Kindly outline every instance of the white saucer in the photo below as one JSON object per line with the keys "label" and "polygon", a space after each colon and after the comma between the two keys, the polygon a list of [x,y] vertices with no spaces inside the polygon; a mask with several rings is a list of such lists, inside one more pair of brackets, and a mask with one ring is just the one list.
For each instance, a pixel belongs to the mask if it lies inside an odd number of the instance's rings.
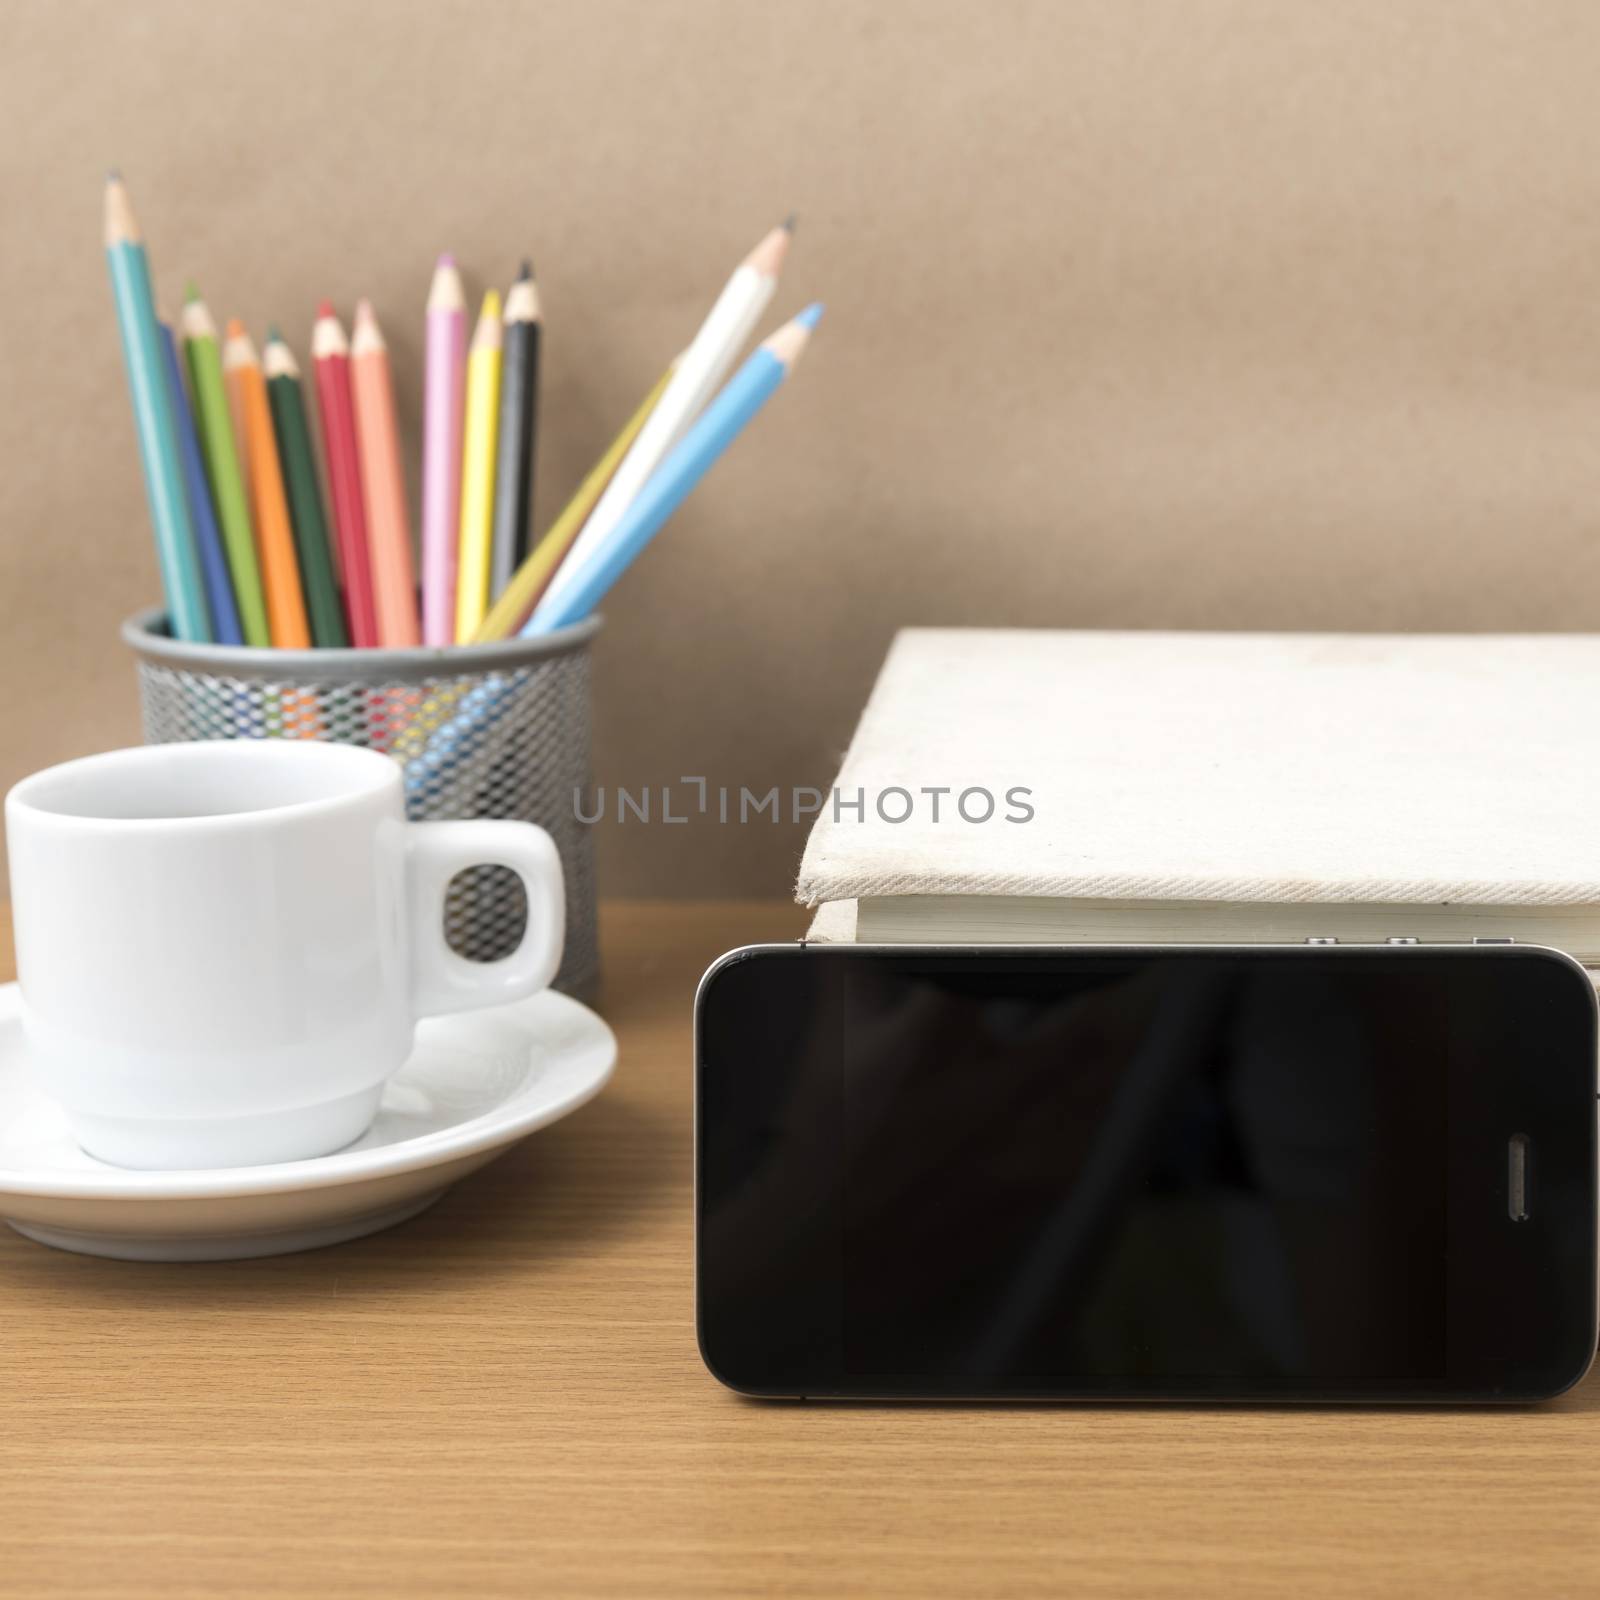
{"label": "white saucer", "polygon": [[416,1215],[457,1181],[530,1132],[556,1121],[594,1096],[612,1074],[617,1044],[607,1024],[578,1002],[551,991],[512,1005],[421,1022],[412,1057],[386,1087],[375,1124],[359,1141],[332,1155],[306,1161],[227,1169],[139,1172],[107,1165],[84,1153],[73,1141],[59,1107],[39,1088],[27,1066],[16,984],[0,986],[0,1216],[20,1233],[45,1244],[86,1254],[147,1261],[223,1260],[285,1253],[357,1238]]}

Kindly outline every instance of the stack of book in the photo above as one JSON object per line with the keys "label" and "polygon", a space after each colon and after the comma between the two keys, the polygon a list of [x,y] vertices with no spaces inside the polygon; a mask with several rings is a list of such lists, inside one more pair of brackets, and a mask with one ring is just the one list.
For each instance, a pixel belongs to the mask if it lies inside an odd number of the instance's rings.
{"label": "stack of book", "polygon": [[1600,737],[1587,720],[1600,699],[1600,637],[1228,634],[911,629],[898,634],[801,861],[796,898],[818,909],[810,939],[903,943],[1193,943],[1505,939],[1556,946],[1600,968]]}

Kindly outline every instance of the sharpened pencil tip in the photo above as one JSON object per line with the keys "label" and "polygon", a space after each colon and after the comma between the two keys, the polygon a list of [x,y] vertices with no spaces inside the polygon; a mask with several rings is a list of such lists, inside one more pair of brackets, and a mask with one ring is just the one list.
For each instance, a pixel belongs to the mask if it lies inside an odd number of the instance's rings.
{"label": "sharpened pencil tip", "polygon": [[336,315],[331,299],[324,298],[318,303],[317,314],[318,318],[334,318]]}
{"label": "sharpened pencil tip", "polygon": [[430,281],[427,300],[427,314],[443,313],[452,315],[465,313],[465,298],[455,256],[449,252],[444,252],[437,257],[434,271]]}
{"label": "sharpened pencil tip", "polygon": [[484,295],[480,312],[469,347],[471,351],[482,349],[500,349],[502,339],[502,300],[498,290],[490,289]]}
{"label": "sharpened pencil tip", "polygon": [[116,167],[107,168],[106,180],[108,184],[114,184],[123,182],[120,168]]}
{"label": "sharpened pencil tip", "polygon": [[234,339],[246,336],[247,330],[241,319],[237,317],[230,317],[227,322],[225,328],[227,338]]}
{"label": "sharpened pencil tip", "polygon": [[280,331],[276,324],[269,324],[267,330],[267,343],[280,343],[284,342]]}
{"label": "sharpened pencil tip", "polygon": [[824,305],[820,302],[813,302],[793,319],[796,324],[809,330],[815,329],[824,314]]}
{"label": "sharpened pencil tip", "polygon": [[531,258],[524,258],[521,263],[518,275],[518,281],[531,281],[534,275]]}
{"label": "sharpened pencil tip", "polygon": [[772,227],[745,259],[742,265],[774,279],[780,274],[784,260],[791,243],[793,217]]}
{"label": "sharpened pencil tip", "polygon": [[798,219],[798,212],[791,212],[785,219],[781,225],[784,230],[792,236],[796,230]]}
{"label": "sharpened pencil tip", "polygon": [[185,302],[191,304],[199,302],[201,297],[197,284],[194,280],[189,280],[185,287]]}
{"label": "sharpened pencil tip", "polygon": [[362,297],[357,303],[353,314],[351,342],[351,356],[384,350],[385,344],[372,302],[368,297]]}
{"label": "sharpened pencil tip", "polygon": [[113,170],[109,175],[104,191],[103,213],[104,243],[108,249],[120,246],[142,246],[142,235],[132,209],[128,193],[117,172]]}

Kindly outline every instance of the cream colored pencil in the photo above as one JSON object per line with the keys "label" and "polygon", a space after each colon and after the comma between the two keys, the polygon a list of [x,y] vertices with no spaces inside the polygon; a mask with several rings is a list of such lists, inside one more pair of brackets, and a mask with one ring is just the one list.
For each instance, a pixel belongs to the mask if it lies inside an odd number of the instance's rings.
{"label": "cream colored pencil", "polygon": [[434,647],[454,642],[462,436],[464,411],[467,335],[465,301],[461,279],[453,257],[447,253],[439,257],[427,300],[421,502],[422,629],[424,643]]}
{"label": "cream colored pencil", "polygon": [[589,556],[607,541],[641,488],[693,422],[722,381],[772,298],[794,228],[793,217],[769,232],[736,269],[677,366],[673,379],[541,599],[540,609],[559,610],[565,590],[574,582]]}

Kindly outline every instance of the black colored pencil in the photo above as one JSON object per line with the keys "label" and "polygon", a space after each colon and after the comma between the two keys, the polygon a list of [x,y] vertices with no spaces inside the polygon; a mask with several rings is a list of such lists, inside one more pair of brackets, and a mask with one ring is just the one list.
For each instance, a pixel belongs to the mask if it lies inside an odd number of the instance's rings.
{"label": "black colored pencil", "polygon": [[499,424],[490,575],[490,600],[498,597],[530,549],[533,506],[541,332],[540,309],[531,263],[525,262],[505,301]]}

